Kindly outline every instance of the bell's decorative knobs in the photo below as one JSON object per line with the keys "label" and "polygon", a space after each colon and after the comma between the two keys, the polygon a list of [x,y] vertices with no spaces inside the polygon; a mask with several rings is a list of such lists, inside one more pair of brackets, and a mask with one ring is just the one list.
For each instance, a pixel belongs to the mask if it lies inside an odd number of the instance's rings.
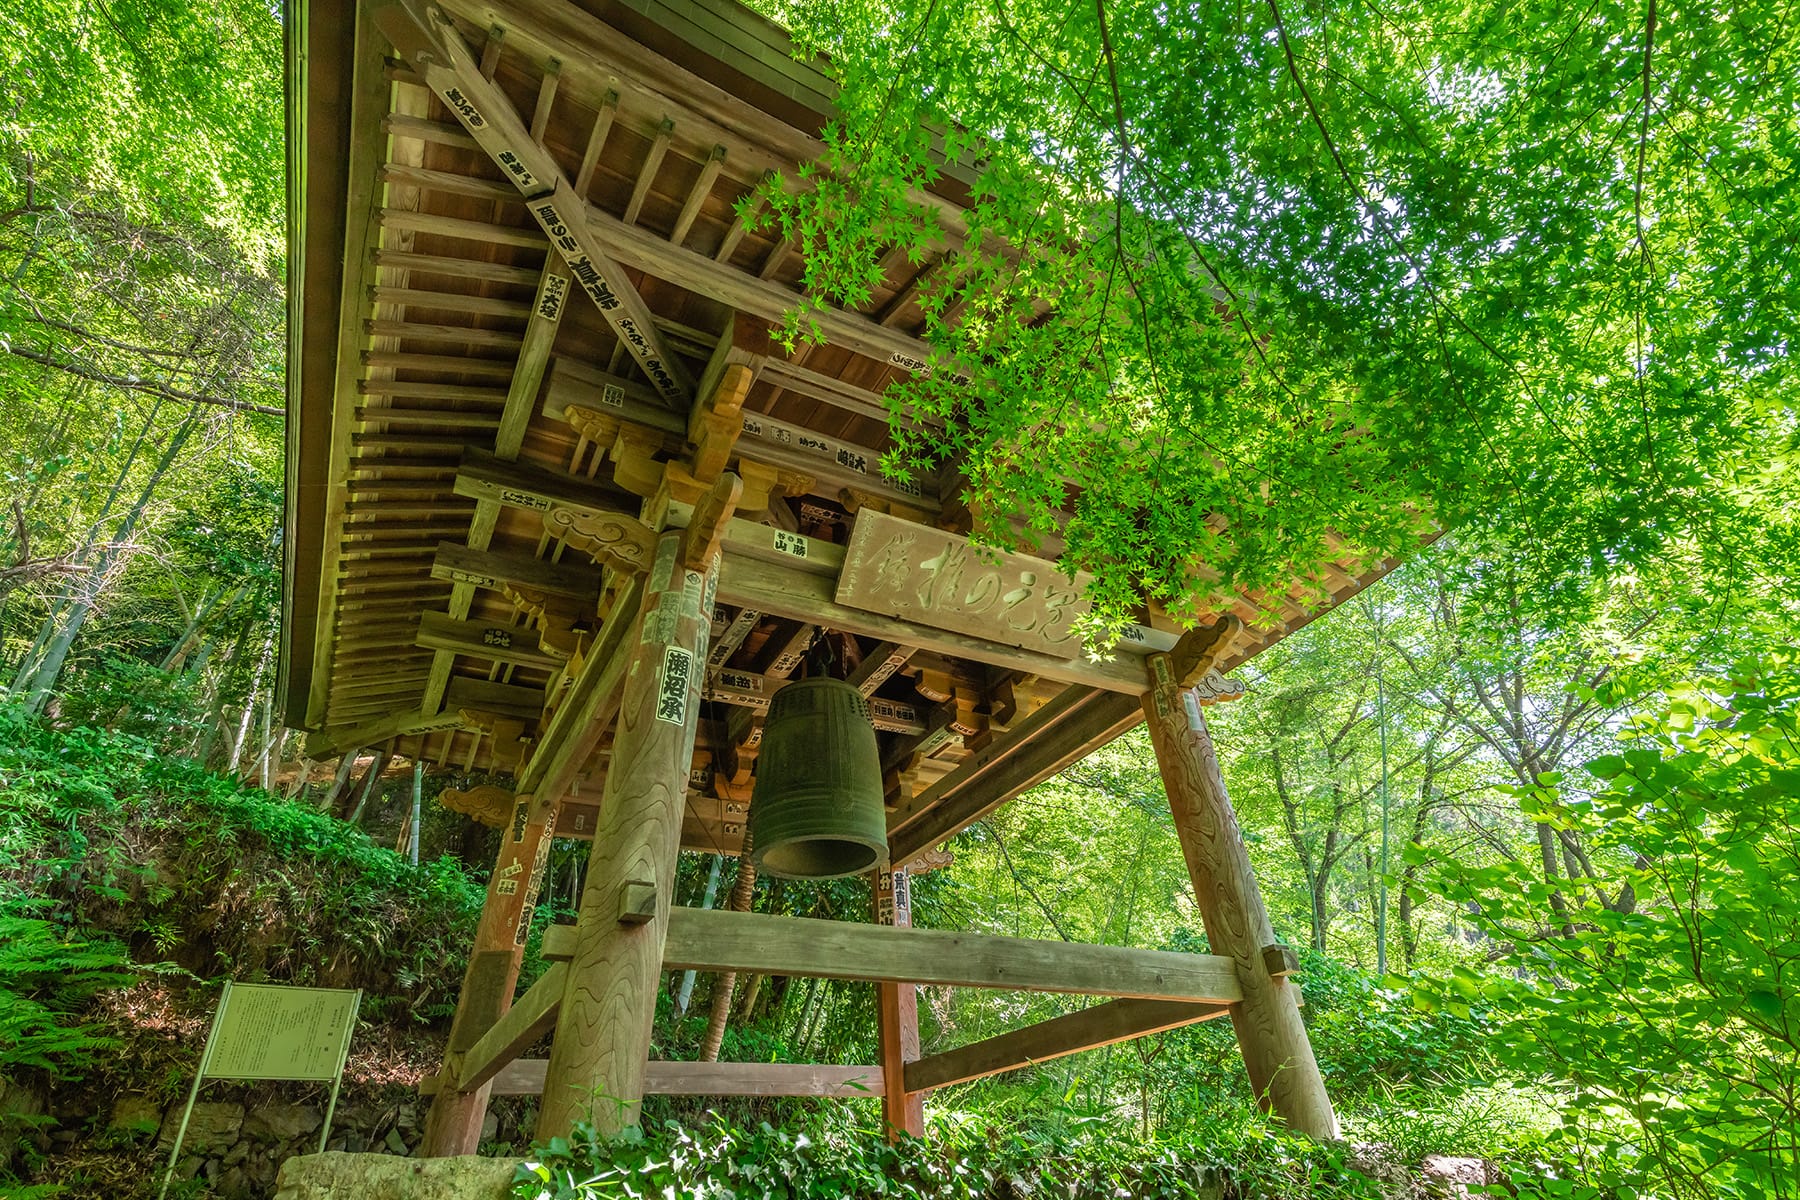
{"label": "bell's decorative knobs", "polygon": [[790,878],[827,879],[864,873],[887,860],[886,818],[879,752],[866,701],[856,688],[838,679],[815,677],[791,683],[773,696],[765,724],[750,814],[754,863],[759,871]]}

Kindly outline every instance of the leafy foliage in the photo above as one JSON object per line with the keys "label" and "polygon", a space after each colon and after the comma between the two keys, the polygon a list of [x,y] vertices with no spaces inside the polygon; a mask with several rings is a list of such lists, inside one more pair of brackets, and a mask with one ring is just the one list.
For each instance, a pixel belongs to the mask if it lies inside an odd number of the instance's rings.
{"label": "leafy foliage", "polygon": [[0,1076],[25,1067],[62,1075],[79,1070],[96,1053],[113,1044],[75,1017],[84,1003],[100,991],[123,986],[136,978],[123,947],[115,939],[71,940],[56,923],[27,915],[31,905],[15,900],[0,910]]}
{"label": "leafy foliage", "polygon": [[1558,830],[1580,831],[1600,869],[1576,888],[1555,888],[1518,861],[1473,866],[1446,858],[1431,875],[1432,888],[1474,910],[1470,920],[1492,940],[1496,961],[1486,973],[1458,968],[1445,980],[1416,982],[1422,1001],[1456,1012],[1484,1011],[1498,1027],[1490,1046],[1497,1059],[1523,1080],[1543,1075],[1555,1081],[1564,1115],[1563,1140],[1597,1178],[1689,1197],[1788,1197],[1800,1181],[1800,900],[1790,885],[1800,868],[1800,672],[1788,655],[1743,661],[1729,678],[1675,689],[1664,706],[1629,722],[1624,752],[1597,757],[1587,768],[1600,783],[1592,796],[1573,794],[1549,773],[1521,799]]}
{"label": "leafy foliage", "polygon": [[147,961],[169,956],[194,973],[334,986],[360,985],[373,993],[364,1007],[374,1015],[387,1008],[423,1019],[448,1015],[484,890],[449,859],[412,866],[400,854],[376,846],[360,831],[317,811],[275,800],[129,736],[87,729],[59,730],[0,707],[0,894],[37,897],[58,928],[117,941]]}
{"label": "leafy foliage", "polygon": [[894,1197],[900,1200],[1001,1200],[1045,1194],[1088,1200],[1127,1195],[1152,1200],[1216,1200],[1219,1196],[1382,1197],[1381,1184],[1351,1161],[1349,1149],[1274,1136],[1262,1127],[1226,1126],[1192,1137],[1142,1145],[1090,1128],[1072,1137],[1048,1136],[1005,1125],[938,1129],[932,1142],[907,1139],[889,1146],[876,1128],[825,1115],[808,1123],[738,1125],[718,1119],[694,1130],[674,1122],[607,1142],[582,1125],[571,1138],[553,1139],[534,1160],[519,1166],[513,1194],[523,1200],[598,1200],[603,1196],[647,1197],[673,1195],[753,1199]]}
{"label": "leafy foliage", "polygon": [[808,49],[829,53],[843,84],[824,164],[764,189],[775,222],[807,252],[809,305],[865,303],[877,253],[893,245],[918,260],[948,240],[928,188],[972,195],[964,242],[922,288],[936,369],[888,392],[898,433],[888,470],[905,477],[954,460],[983,533],[1001,543],[1061,535],[1065,565],[1095,571],[1103,618],[1120,621],[1146,593],[1195,619],[1220,610],[1226,585],[1285,588],[1348,546],[1373,558],[1410,549],[1427,523],[1468,528],[1530,554],[1533,600],[1560,603],[1588,581],[1648,573],[1669,589],[1721,599],[1796,555],[1790,343],[1800,271],[1793,180],[1800,42],[1792,21],[1700,5],[1678,10],[1602,4],[1187,5],[1101,0],[1096,5],[768,1]]}

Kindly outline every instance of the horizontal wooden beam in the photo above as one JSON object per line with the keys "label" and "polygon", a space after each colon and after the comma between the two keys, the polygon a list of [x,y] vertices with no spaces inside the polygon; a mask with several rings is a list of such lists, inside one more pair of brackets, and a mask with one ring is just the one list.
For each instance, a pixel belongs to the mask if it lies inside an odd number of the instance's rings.
{"label": "horizontal wooden beam", "polygon": [[[795,681],[783,678],[730,668],[722,668],[708,674],[703,695],[706,700],[765,713],[774,695]],[[872,726],[881,732],[915,735],[925,730],[923,715],[917,705],[872,697],[867,700]]]}
{"label": "horizontal wooden beam", "polygon": [[307,735],[303,749],[306,757],[319,760],[333,758],[352,750],[383,744],[394,738],[463,727],[458,713],[440,713],[426,716],[414,709],[353,725],[328,726]]}
{"label": "horizontal wooden beam", "polygon": [[964,1082],[1222,1016],[1231,1011],[1227,1005],[1127,998],[1099,1004],[1077,1012],[907,1063],[904,1074],[906,1091],[919,1092]]}
{"label": "horizontal wooden beam", "polygon": [[534,590],[598,602],[603,575],[600,567],[575,563],[554,563],[528,555],[473,550],[465,546],[445,541],[438,544],[432,567],[432,578],[497,591],[509,583]]}
{"label": "horizontal wooden beam", "polygon": [[541,512],[556,506],[599,512],[625,510],[629,495],[607,483],[575,476],[523,461],[509,461],[478,447],[467,448],[454,478],[455,495]]}
{"label": "horizontal wooden beam", "polygon": [[468,709],[491,712],[532,721],[542,718],[545,701],[544,689],[463,677],[453,677],[449,681],[446,693],[446,707],[451,710]]}
{"label": "horizontal wooden beam", "polygon": [[1054,679],[1132,695],[1140,694],[1145,686],[1141,659],[1123,651],[1107,662],[1080,657],[1066,659],[837,604],[835,581],[780,563],[755,561],[728,553],[721,571],[717,597],[722,603],[753,608],[767,614],[811,622],[827,628],[926,649]]}
{"label": "horizontal wooden beam", "polygon": [[432,650],[443,650],[502,663],[552,670],[562,666],[562,661],[541,649],[536,632],[528,627],[476,620],[457,620],[442,612],[428,610],[421,612],[415,644]]}
{"label": "horizontal wooden beam", "polygon": [[[649,231],[632,226],[596,208],[585,208],[585,235],[592,238],[597,249],[618,262],[726,304],[740,312],[772,322],[780,322],[801,298],[798,293],[776,282],[761,279],[699,253],[670,243]],[[935,352],[926,342],[847,310],[821,309],[809,314],[824,338],[831,344],[910,371],[928,371]]]}
{"label": "horizontal wooden beam", "polygon": [[[769,1063],[700,1063],[651,1060],[646,1067],[645,1094],[719,1096],[793,1096],[859,1098],[879,1098],[883,1085],[883,1070],[877,1066]],[[548,1064],[546,1059],[515,1059],[492,1076],[490,1095],[542,1095]]]}
{"label": "horizontal wooden beam", "polygon": [[456,1081],[457,1091],[467,1092],[487,1082],[553,1026],[564,995],[568,966],[563,962],[554,962],[524,995],[518,998],[505,1013],[477,1042],[465,1056]]}
{"label": "horizontal wooden beam", "polygon": [[680,907],[671,911],[664,953],[664,970],[688,969],[1133,997],[1226,1004],[1242,999],[1233,964],[1230,958],[1123,947],[1043,941],[978,934]]}

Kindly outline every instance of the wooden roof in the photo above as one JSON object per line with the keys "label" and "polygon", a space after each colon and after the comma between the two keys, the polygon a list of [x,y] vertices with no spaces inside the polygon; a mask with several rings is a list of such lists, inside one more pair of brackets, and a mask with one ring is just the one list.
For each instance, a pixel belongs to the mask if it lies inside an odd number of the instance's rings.
{"label": "wooden roof", "polygon": [[[883,706],[883,752],[893,770],[890,825],[899,862],[1136,723],[1145,652],[1171,647],[1175,631],[1153,615],[1110,664],[995,647],[865,616],[832,603],[834,551],[868,511],[958,529],[954,476],[899,488],[879,475],[889,427],[881,391],[927,353],[913,292],[932,267],[889,254],[885,282],[861,310],[827,314],[825,345],[786,355],[766,332],[799,298],[802,255],[776,233],[748,229],[741,203],[774,170],[787,179],[818,151],[834,88],[818,65],[794,62],[782,31],[729,0],[516,0],[374,5],[318,0],[295,14],[289,141],[294,220],[283,694],[289,724],[310,730],[319,755],[375,744],[444,764],[542,777],[553,716],[602,625],[603,569],[553,523],[552,512],[636,511],[667,463],[694,454],[692,397],[728,363],[747,364],[753,379],[723,452],[748,485],[729,544],[763,567],[724,574],[684,845],[733,852],[738,846],[760,707],[822,628],[835,631]],[[493,152],[506,126],[523,148],[512,169],[556,179],[560,219],[581,225],[580,260],[613,272],[595,292],[550,244],[554,225],[530,207]],[[1283,628],[1240,632],[1218,661],[1228,670],[1374,577],[1295,581]],[[565,727],[555,737],[585,736],[562,828],[591,829],[608,739]],[[460,120],[419,71],[461,69],[480,110]],[[948,233],[938,255],[956,249],[962,172],[952,163],[932,196]],[[748,524],[816,547],[804,570],[767,551]],[[605,315],[592,297],[611,290],[621,305]]]}

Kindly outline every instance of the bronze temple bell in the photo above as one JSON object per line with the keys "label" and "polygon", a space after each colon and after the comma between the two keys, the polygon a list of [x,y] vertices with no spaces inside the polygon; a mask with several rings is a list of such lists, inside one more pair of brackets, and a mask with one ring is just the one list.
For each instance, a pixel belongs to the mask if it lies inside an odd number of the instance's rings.
{"label": "bronze temple bell", "polygon": [[771,700],[757,764],[750,816],[754,863],[759,871],[790,878],[829,879],[864,873],[887,861],[886,818],[880,756],[866,700],[854,685],[821,675],[784,686]]}

